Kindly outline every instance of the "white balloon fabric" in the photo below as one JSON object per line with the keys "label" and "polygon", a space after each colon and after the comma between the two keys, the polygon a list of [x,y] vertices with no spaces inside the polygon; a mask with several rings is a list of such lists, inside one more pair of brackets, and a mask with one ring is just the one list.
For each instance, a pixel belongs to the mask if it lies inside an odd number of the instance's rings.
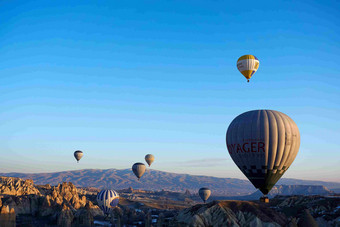
{"label": "white balloon fabric", "polygon": [[249,83],[249,80],[259,68],[259,62],[258,58],[253,55],[244,55],[239,58],[237,62],[237,67],[238,69],[248,81]]}
{"label": "white balloon fabric", "polygon": [[113,190],[101,190],[97,195],[97,201],[98,205],[102,211],[106,214],[110,214],[111,213],[113,208],[117,206],[119,202],[119,197],[118,193]]}

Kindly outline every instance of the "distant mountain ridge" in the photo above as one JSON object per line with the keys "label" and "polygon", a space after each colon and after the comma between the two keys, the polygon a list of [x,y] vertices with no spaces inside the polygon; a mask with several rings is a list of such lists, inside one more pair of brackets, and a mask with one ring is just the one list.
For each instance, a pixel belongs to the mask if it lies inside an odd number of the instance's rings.
{"label": "distant mountain ridge", "polygon": [[[192,192],[197,192],[200,187],[210,187],[213,191],[214,195],[227,196],[239,196],[248,195],[255,192],[256,190],[251,183],[247,180],[232,178],[222,178],[207,176],[200,176],[185,174],[172,173],[150,169],[147,170],[139,182],[130,169],[84,169],[82,170],[67,171],[51,173],[37,173],[33,174],[17,173],[0,173],[1,176],[18,177],[24,179],[32,179],[35,184],[47,184],[56,185],[65,181],[72,182],[78,187],[88,187],[120,189],[128,188],[129,187],[155,191],[165,189],[163,190],[182,192],[188,189]],[[311,181],[292,179],[282,179],[276,184],[305,185],[320,185],[328,187],[329,189],[336,188],[340,188],[340,183],[333,182]]]}
{"label": "distant mountain ridge", "polygon": [[[289,195],[329,195],[333,193],[333,192],[326,187],[321,185],[277,185],[272,188],[272,189],[268,195],[266,195],[270,198],[274,198],[277,195],[282,195],[280,196]],[[230,197],[217,196],[213,198],[215,199],[220,200],[228,199],[247,200],[255,200],[263,196],[262,191],[261,193],[258,189],[257,191],[251,194],[242,196]]]}

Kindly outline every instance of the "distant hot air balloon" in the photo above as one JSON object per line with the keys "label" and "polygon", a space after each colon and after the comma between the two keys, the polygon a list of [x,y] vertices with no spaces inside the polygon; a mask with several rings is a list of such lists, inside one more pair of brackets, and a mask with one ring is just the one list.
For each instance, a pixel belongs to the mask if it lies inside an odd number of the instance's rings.
{"label": "distant hot air balloon", "polygon": [[79,161],[83,156],[83,152],[79,150],[78,150],[74,152],[74,156],[77,161],[78,163]]}
{"label": "distant hot air balloon", "polygon": [[237,62],[237,67],[238,69],[243,75],[247,80],[249,83],[249,80],[254,74],[258,69],[259,65],[259,60],[253,55],[244,55],[239,58]]}
{"label": "distant hot air balloon", "polygon": [[253,110],[242,114],[236,117],[231,123],[227,131],[226,138],[227,147],[230,155],[235,163],[238,167],[256,188],[258,188],[266,196],[272,188],[290,166],[294,160],[298,152],[300,144],[300,136],[298,128],[294,121],[289,117],[281,112],[270,110]]}
{"label": "distant hot air balloon", "polygon": [[199,194],[200,198],[204,201],[204,203],[207,201],[211,194],[211,190],[207,188],[200,188],[199,190]]}
{"label": "distant hot air balloon", "polygon": [[103,212],[107,215],[111,213],[113,208],[117,206],[119,202],[119,197],[118,193],[113,190],[101,190],[97,195],[97,201],[98,205]]}
{"label": "distant hot air balloon", "polygon": [[154,161],[155,157],[151,154],[147,154],[145,157],[145,160],[148,164],[150,168],[151,165]]}
{"label": "distant hot air balloon", "polygon": [[136,163],[132,166],[132,170],[137,177],[139,181],[140,179],[144,173],[146,169],[146,166],[142,163]]}

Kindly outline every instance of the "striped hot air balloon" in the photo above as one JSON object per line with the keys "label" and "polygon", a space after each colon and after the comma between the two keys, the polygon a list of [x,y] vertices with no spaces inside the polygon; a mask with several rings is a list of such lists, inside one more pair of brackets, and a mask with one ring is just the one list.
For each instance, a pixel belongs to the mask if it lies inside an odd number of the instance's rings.
{"label": "striped hot air balloon", "polygon": [[117,206],[119,202],[119,197],[118,193],[113,190],[101,190],[97,195],[97,201],[98,205],[103,212],[107,215],[111,213],[113,208]]}
{"label": "striped hot air balloon", "polygon": [[297,126],[293,120],[288,116],[280,112],[271,110],[253,110],[242,114],[238,116],[232,121],[227,130],[226,139],[227,148],[232,159],[238,167],[256,188],[258,188],[264,195],[268,194],[271,189],[292,164],[299,150],[300,142],[300,134]]}
{"label": "striped hot air balloon", "polygon": [[247,80],[249,83],[249,80],[259,68],[259,60],[253,55],[243,55],[245,56],[241,56],[237,61],[237,67],[238,69],[243,75]]}

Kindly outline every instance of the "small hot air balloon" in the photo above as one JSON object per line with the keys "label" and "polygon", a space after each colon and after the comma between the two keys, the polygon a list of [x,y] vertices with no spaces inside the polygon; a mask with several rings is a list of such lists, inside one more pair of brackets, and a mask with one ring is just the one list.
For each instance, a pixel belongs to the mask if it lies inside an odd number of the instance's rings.
{"label": "small hot air balloon", "polygon": [[140,179],[143,175],[146,169],[146,166],[142,163],[136,163],[132,166],[132,170],[137,177],[139,181]]}
{"label": "small hot air balloon", "polygon": [[78,150],[74,152],[74,156],[77,161],[78,163],[79,161],[83,156],[83,152],[79,150]]}
{"label": "small hot air balloon", "polygon": [[200,198],[204,201],[204,203],[207,201],[211,194],[211,190],[207,188],[200,188],[199,190],[199,194]]}
{"label": "small hot air balloon", "polygon": [[258,69],[259,65],[259,60],[253,55],[244,55],[237,60],[237,67],[238,69],[243,75],[247,80],[248,83],[249,81],[249,80],[254,74]]}
{"label": "small hot air balloon", "polygon": [[145,160],[149,166],[149,168],[154,161],[155,157],[151,154],[147,154],[145,157]]}
{"label": "small hot air balloon", "polygon": [[232,159],[238,167],[256,188],[257,188],[266,196],[272,188],[290,166],[294,160],[299,150],[300,142],[300,134],[297,126],[293,120],[288,116],[280,112],[272,110],[253,110],[242,114],[238,116],[232,121],[227,130],[226,139],[227,148]]}
{"label": "small hot air balloon", "polygon": [[119,197],[118,193],[113,190],[102,190],[97,194],[97,198],[96,198],[98,205],[103,212],[107,215],[109,215],[112,211],[112,209],[118,205],[119,201]]}

